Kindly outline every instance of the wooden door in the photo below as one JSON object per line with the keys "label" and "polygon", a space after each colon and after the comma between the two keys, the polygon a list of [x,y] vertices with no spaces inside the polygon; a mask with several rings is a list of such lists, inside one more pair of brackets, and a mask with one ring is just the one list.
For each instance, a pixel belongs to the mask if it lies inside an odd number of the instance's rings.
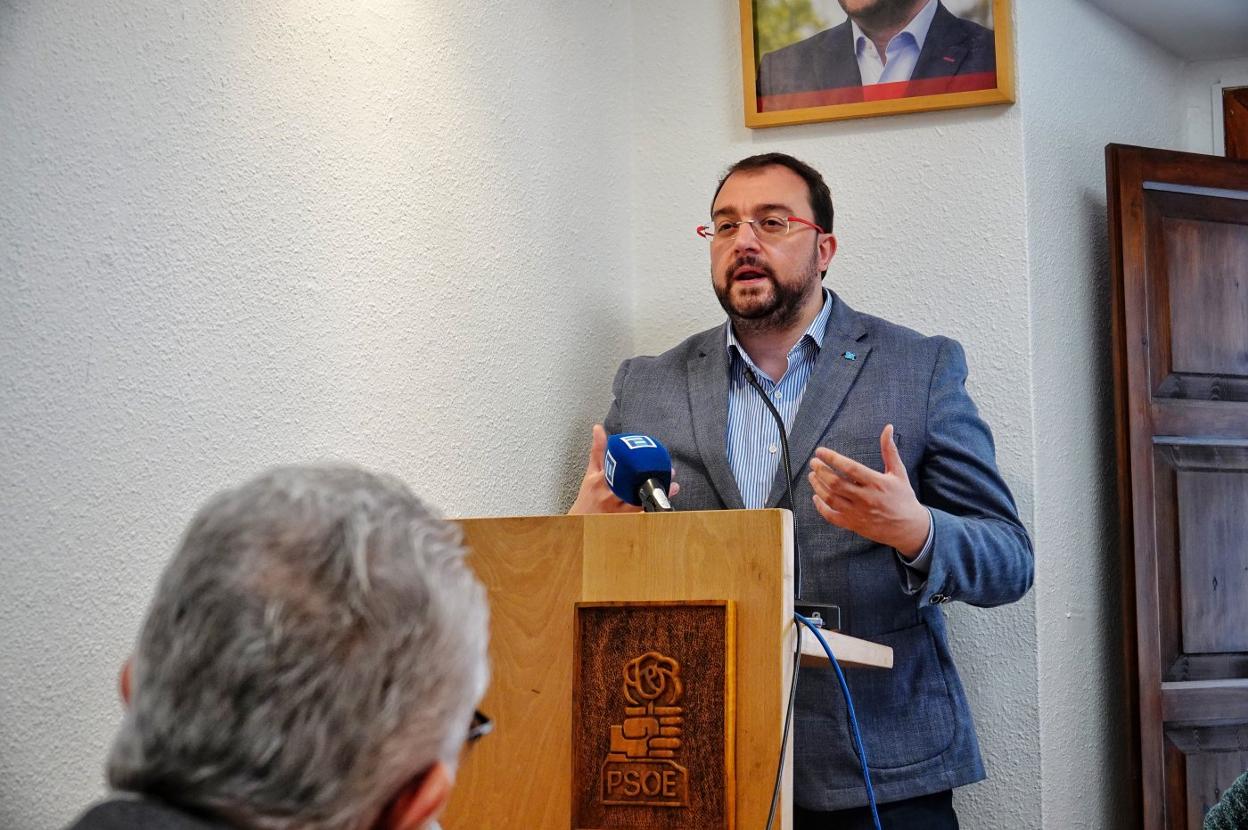
{"label": "wooden door", "polygon": [[1225,154],[1227,158],[1243,160],[1248,160],[1248,86],[1223,89],[1223,114]]}
{"label": "wooden door", "polygon": [[1111,144],[1106,150],[1113,288],[1119,475],[1123,511],[1129,668],[1135,679],[1133,707],[1143,826],[1149,830],[1201,827],[1204,813],[1248,765],[1248,162]]}

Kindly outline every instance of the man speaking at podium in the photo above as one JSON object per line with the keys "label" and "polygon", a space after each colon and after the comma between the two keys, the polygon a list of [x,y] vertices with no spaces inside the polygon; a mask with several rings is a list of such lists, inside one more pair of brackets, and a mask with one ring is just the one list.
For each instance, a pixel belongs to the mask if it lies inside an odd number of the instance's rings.
{"label": "man speaking at podium", "polygon": [[[840,605],[845,633],[893,647],[895,669],[848,671],[884,828],[957,828],[951,789],[986,777],[968,704],[949,649],[940,605],[955,600],[986,607],[1016,601],[1028,591],[1033,577],[1033,548],[996,466],[992,436],[965,389],[967,366],[960,344],[946,337],[929,337],[854,310],[821,283],[836,250],[831,194],[818,171],[790,156],[774,153],[745,158],[731,167],[714,193],[710,223],[698,231],[709,240],[712,285],[728,317],[726,324],[695,335],[661,355],[627,359],[614,377],[613,402],[603,427],[595,426],[589,465],[571,513],[635,510],[612,495],[600,469],[606,432],[637,432],[655,436],[670,450],[680,485],[677,509],[730,509],[787,506],[779,429],[760,397],[765,393],[783,418],[790,442],[803,600]],[[873,826],[837,680],[829,669],[802,673],[796,703],[794,810],[796,828],[852,828]]]}

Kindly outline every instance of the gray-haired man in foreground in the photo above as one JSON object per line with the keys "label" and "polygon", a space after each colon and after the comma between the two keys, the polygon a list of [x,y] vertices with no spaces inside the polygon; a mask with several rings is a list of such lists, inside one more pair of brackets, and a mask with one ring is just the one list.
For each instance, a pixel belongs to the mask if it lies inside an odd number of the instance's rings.
{"label": "gray-haired man in foreground", "polygon": [[345,466],[279,468],[211,500],[195,517],[158,587],[134,656],[122,672],[122,692],[129,708],[108,762],[108,779],[119,795],[89,810],[74,830],[244,828],[339,830],[412,830],[433,826],[448,798],[461,747],[488,723],[473,710],[487,683],[487,612],[482,588],[465,565],[457,529],[436,517],[399,481]]}

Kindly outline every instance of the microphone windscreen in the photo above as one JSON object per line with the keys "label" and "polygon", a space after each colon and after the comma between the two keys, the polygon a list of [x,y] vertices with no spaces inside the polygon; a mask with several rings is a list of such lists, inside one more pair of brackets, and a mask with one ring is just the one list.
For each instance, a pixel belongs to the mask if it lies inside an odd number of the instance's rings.
{"label": "microphone windscreen", "polygon": [[665,492],[671,487],[671,456],[665,447],[652,437],[638,434],[617,434],[608,437],[604,459],[604,474],[613,493],[623,501],[636,506],[643,505],[639,490],[646,479],[654,479],[660,483]]}

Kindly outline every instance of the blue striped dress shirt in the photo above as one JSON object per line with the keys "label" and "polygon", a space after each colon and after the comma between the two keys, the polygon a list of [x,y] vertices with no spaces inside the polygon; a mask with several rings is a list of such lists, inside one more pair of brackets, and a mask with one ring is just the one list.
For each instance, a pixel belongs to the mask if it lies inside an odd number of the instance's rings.
{"label": "blue striped dress shirt", "polygon": [[[821,348],[833,302],[830,292],[825,287],[822,308],[812,323],[789,351],[786,373],[775,381],[758,368],[736,338],[731,323],[727,327],[727,347],[729,358],[728,426],[726,440],[727,457],[746,508],[756,509],[764,507],[780,464],[782,447],[778,428],[758,394],[746,378],[745,367],[750,367],[784,421],[786,432],[790,431]],[[907,590],[912,593],[921,588],[929,571],[934,529],[930,523],[927,539],[919,555],[911,562],[896,554],[903,565]]]}
{"label": "blue striped dress shirt", "polygon": [[760,508],[764,506],[780,463],[781,444],[779,430],[758,394],[748,382],[744,369],[748,365],[783,418],[786,431],[790,431],[820,350],[832,306],[830,294],[825,287],[822,308],[810,326],[789,351],[787,371],[779,380],[773,380],[757,367],[737,340],[731,325],[727,326],[727,347],[730,358],[730,370],[728,404],[727,456],[746,508]]}

